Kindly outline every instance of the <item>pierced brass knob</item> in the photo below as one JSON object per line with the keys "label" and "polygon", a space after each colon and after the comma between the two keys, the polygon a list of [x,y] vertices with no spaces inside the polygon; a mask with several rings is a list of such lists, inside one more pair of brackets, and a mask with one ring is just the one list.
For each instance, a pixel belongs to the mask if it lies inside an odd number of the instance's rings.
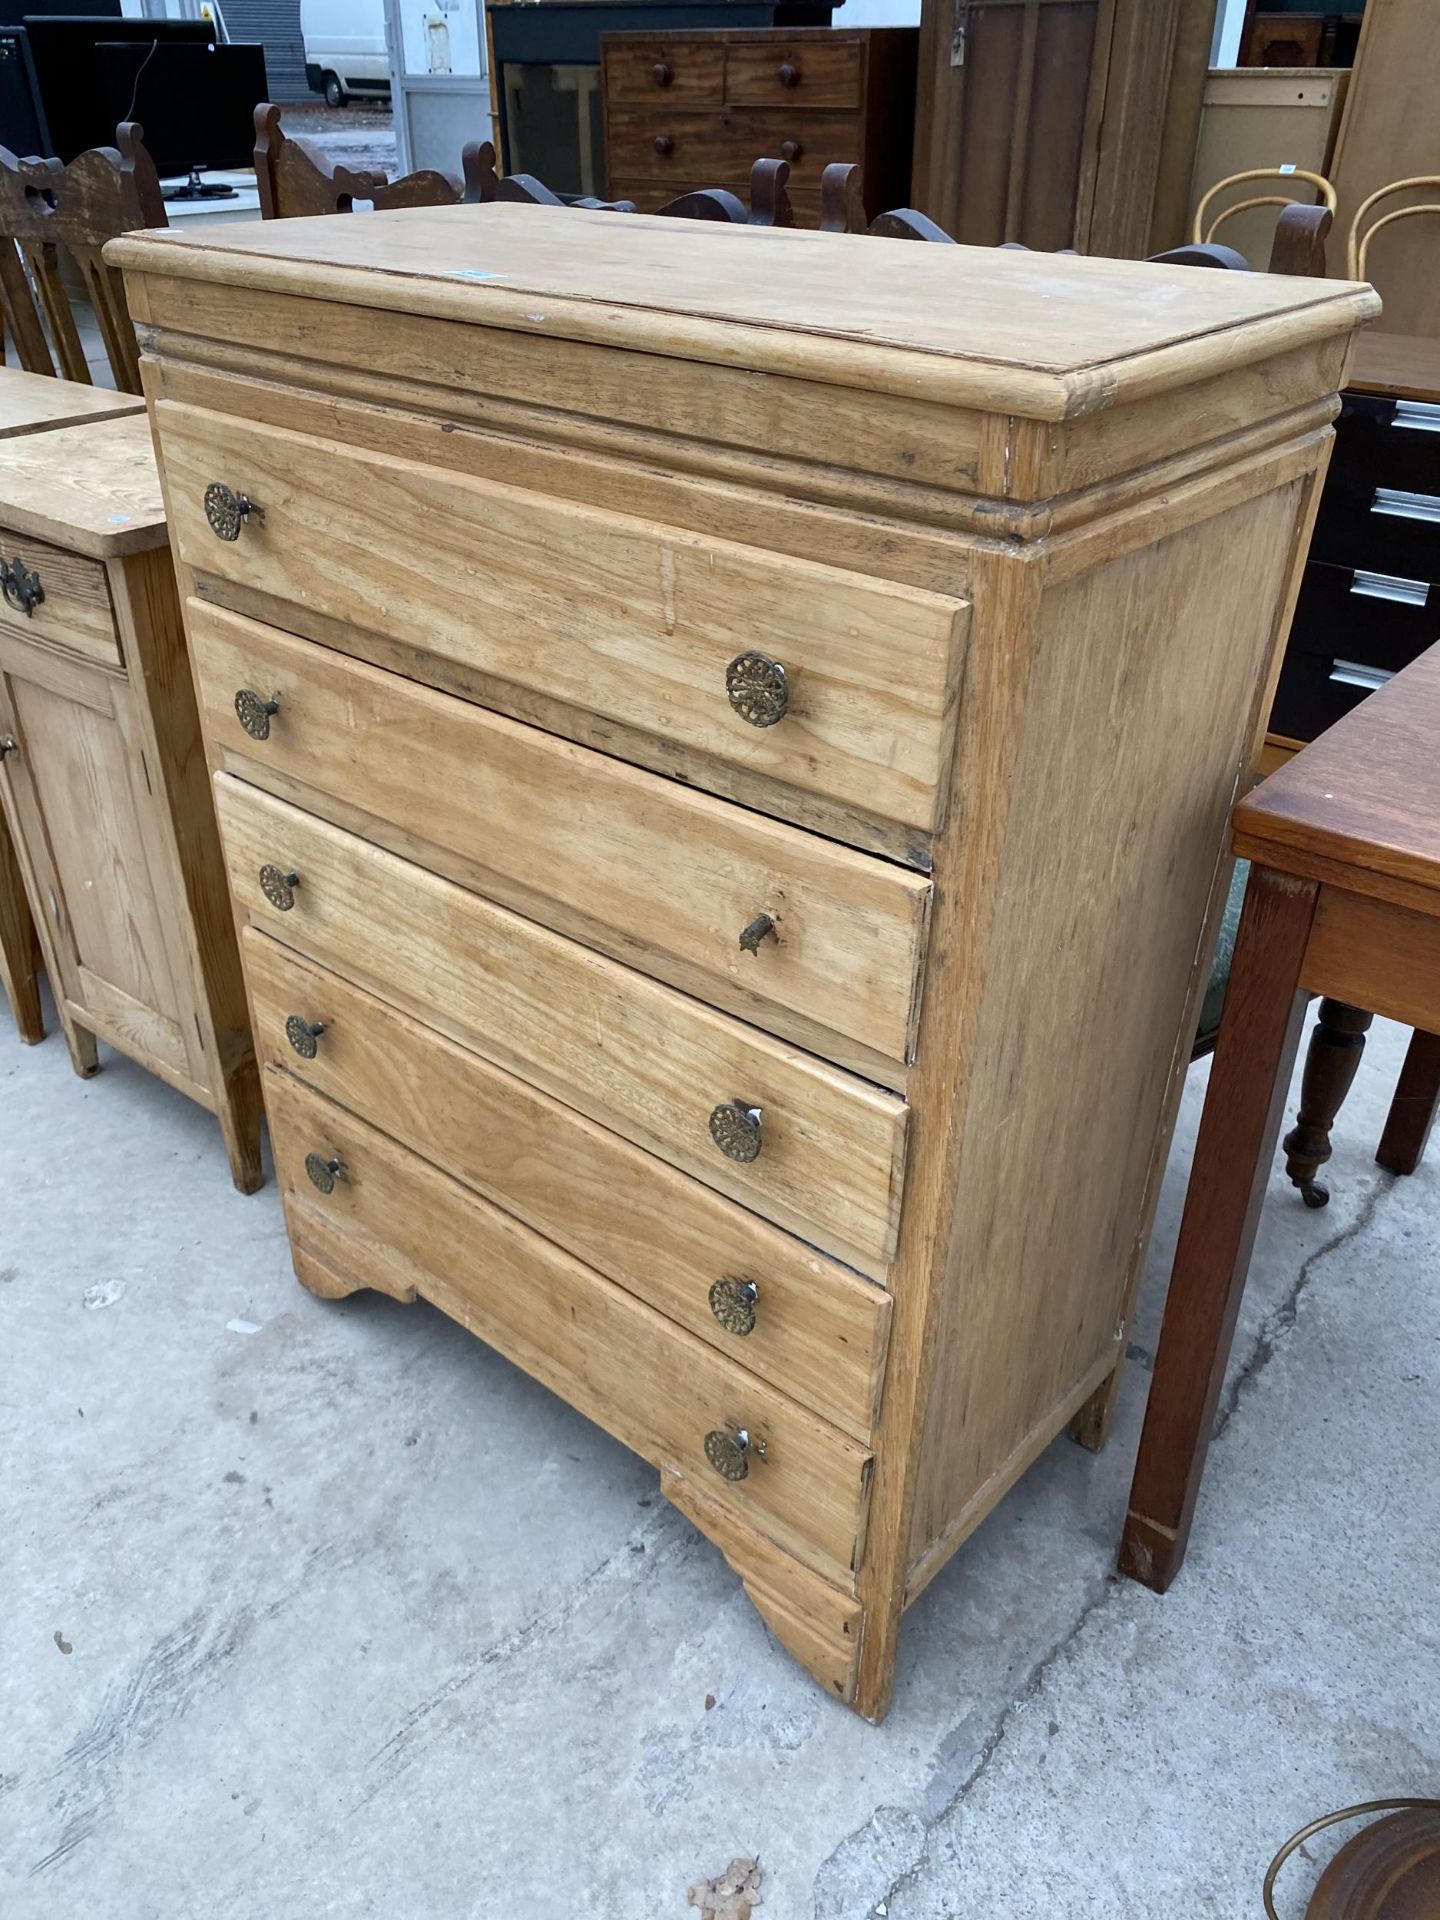
{"label": "pierced brass knob", "polygon": [[778,945],[779,936],[775,921],[770,914],[761,912],[739,933],[738,942],[741,949],[757,956],[762,942],[768,938],[774,939]]}
{"label": "pierced brass knob", "polygon": [[707,1461],[721,1476],[730,1481],[739,1481],[747,1477],[751,1454],[762,1461],[766,1456],[766,1445],[763,1439],[755,1439],[743,1428],[733,1430],[721,1428],[708,1432],[703,1440]]}
{"label": "pierced brass knob", "polygon": [[37,571],[27,568],[18,555],[9,562],[0,559],[0,591],[8,605],[30,617],[35,607],[45,601],[45,593]]}
{"label": "pierced brass knob", "polygon": [[758,1286],[752,1281],[726,1276],[712,1284],[708,1296],[711,1312],[724,1330],[743,1338],[753,1332],[757,1319]]}
{"label": "pierced brass knob", "polygon": [[259,870],[260,885],[265,898],[280,912],[290,911],[294,905],[294,890],[300,883],[300,875],[293,871],[287,872],[272,864],[266,862]]}
{"label": "pierced brass knob", "polygon": [[261,509],[243,493],[238,493],[223,482],[215,481],[207,485],[203,497],[205,515],[212,530],[222,541],[233,542],[238,539],[242,527],[251,516],[262,517]]}
{"label": "pierced brass knob", "polygon": [[328,1030],[325,1022],[309,1023],[299,1014],[289,1016],[285,1023],[285,1031],[288,1042],[297,1055],[306,1060],[312,1060],[316,1057],[318,1039]]}
{"label": "pierced brass knob", "polygon": [[264,742],[269,736],[271,719],[279,710],[279,693],[267,700],[249,688],[238,690],[234,697],[234,709],[244,731],[253,739]]}
{"label": "pierced brass knob", "polygon": [[762,1109],[741,1099],[718,1105],[709,1116],[709,1131],[714,1142],[726,1156],[737,1162],[748,1163],[758,1159],[762,1143]]}
{"label": "pierced brass knob", "polygon": [[662,157],[669,157],[674,152],[674,142],[672,137],[666,134],[658,134],[653,141],[653,147],[656,154]]}
{"label": "pierced brass knob", "polygon": [[662,60],[655,63],[651,75],[653,83],[658,87],[667,87],[672,84],[674,76],[673,71],[669,63]]}
{"label": "pierced brass knob", "polygon": [[12,735],[0,736],[0,761],[13,753],[19,754],[19,747]]}
{"label": "pierced brass knob", "polygon": [[776,77],[782,88],[793,89],[800,84],[801,76],[800,71],[797,66],[790,62],[784,62],[777,70]]}
{"label": "pierced brass knob", "polygon": [[332,1194],[337,1182],[347,1177],[344,1165],[338,1156],[325,1157],[318,1153],[313,1152],[307,1155],[305,1162],[305,1171],[313,1186],[324,1195]]}
{"label": "pierced brass knob", "polygon": [[781,142],[780,149],[781,157],[792,164],[798,162],[804,151],[803,144],[793,139],[787,139]]}
{"label": "pierced brass knob", "polygon": [[788,706],[787,671],[782,663],[756,651],[748,651],[733,658],[726,668],[726,691],[731,708],[747,723],[757,727],[772,727],[785,716]]}

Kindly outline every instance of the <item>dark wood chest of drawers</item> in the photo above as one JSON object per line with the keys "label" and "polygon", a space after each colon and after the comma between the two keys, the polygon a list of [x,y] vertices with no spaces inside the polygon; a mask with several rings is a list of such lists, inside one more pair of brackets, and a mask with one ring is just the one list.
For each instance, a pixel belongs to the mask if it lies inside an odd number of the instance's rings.
{"label": "dark wood chest of drawers", "polygon": [[820,176],[827,164],[861,163],[868,216],[908,202],[918,33],[913,29],[821,30],[715,31],[606,35],[602,43],[607,189],[611,197],[632,199],[641,212],[650,212],[682,193],[703,187],[723,187],[744,194],[756,158],[786,159],[791,165],[789,189],[798,224],[818,225]]}
{"label": "dark wood chest of drawers", "polygon": [[1376,334],[1361,337],[1337,428],[1337,436],[1271,718],[1271,741],[1303,743],[1313,739],[1440,639],[1440,342]]}

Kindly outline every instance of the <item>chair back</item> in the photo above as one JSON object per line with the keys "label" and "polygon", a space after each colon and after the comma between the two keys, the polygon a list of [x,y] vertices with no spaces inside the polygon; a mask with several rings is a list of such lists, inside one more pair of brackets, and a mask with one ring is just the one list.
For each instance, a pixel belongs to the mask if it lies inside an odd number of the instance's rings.
{"label": "chair back", "polygon": [[88,150],[66,165],[52,159],[21,159],[0,147],[0,304],[24,370],[93,384],[80,325],[71,300],[75,278],[85,291],[117,389],[138,395],[141,390],[137,347],[120,272],[106,265],[101,255],[107,241],[136,229],[166,226],[167,218],[158,178],[137,124],[126,122],[117,127],[117,147]]}
{"label": "chair back", "polygon": [[1366,280],[1370,246],[1379,232],[1401,220],[1415,216],[1440,214],[1440,203],[1430,202],[1401,206],[1377,215],[1375,209],[1391,197],[1420,190],[1440,189],[1440,175],[1410,177],[1395,181],[1373,192],[1359,207],[1351,224],[1347,242],[1347,272],[1349,279]]}
{"label": "chair back", "polygon": [[1298,200],[1294,192],[1246,197],[1225,206],[1206,224],[1210,208],[1219,196],[1247,182],[1256,181],[1277,181],[1289,187],[1298,181],[1314,188],[1320,205],[1335,213],[1338,200],[1333,185],[1321,174],[1304,169],[1276,167],[1243,170],[1220,180],[1205,193],[1197,205],[1192,226],[1192,243],[1212,243],[1217,232],[1224,223],[1241,214],[1261,207],[1276,206],[1283,208],[1311,203]]}
{"label": "chair back", "polygon": [[263,219],[274,219],[354,212],[356,202],[368,203],[376,210],[469,203],[497,196],[485,190],[483,151],[491,152],[493,180],[493,151],[474,142],[462,154],[463,178],[459,179],[435,169],[422,169],[390,181],[383,172],[355,170],[330,161],[319,148],[306,139],[283,133],[280,106],[263,102],[256,106],[254,162]]}

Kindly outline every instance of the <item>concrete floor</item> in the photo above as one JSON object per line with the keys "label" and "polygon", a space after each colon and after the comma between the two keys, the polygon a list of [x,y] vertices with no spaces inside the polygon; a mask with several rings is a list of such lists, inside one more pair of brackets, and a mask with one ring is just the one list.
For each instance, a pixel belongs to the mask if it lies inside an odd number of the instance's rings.
{"label": "concrete floor", "polygon": [[[274,1186],[249,1201],[232,1193],[210,1119],[114,1055],[93,1084],[72,1079],[59,1038],[23,1051],[0,1016],[0,1642],[0,1912],[9,1920],[312,1920],[683,1920],[688,1885],[752,1854],[764,1870],[759,1920],[1197,1919],[1258,1913],[1260,1875],[1278,1843],[1316,1813],[1376,1795],[1440,1793],[1440,1627],[1435,1596],[1440,1385],[1440,1154],[1409,1182],[1381,1175],[1370,1160],[1404,1037],[1380,1028],[1338,1133],[1332,1207],[1315,1215],[1274,1185],[1189,1567],[1164,1601],[1110,1574],[1205,1070],[1192,1072],[1114,1442],[1099,1460],[1058,1442],[927,1592],[910,1616],[891,1718],[877,1731],[828,1700],[771,1642],[717,1553],[659,1498],[649,1469],[434,1311],[373,1297],[323,1304],[293,1284]],[[1317,1866],[1299,1860],[1281,1913],[1298,1916]]]}

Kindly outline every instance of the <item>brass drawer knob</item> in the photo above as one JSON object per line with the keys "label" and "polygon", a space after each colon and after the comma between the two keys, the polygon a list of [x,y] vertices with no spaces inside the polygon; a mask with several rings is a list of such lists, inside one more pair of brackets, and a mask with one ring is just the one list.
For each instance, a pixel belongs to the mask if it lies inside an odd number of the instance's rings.
{"label": "brass drawer knob", "polygon": [[318,1039],[328,1030],[325,1022],[310,1023],[296,1013],[288,1017],[285,1023],[286,1038],[296,1054],[307,1061],[316,1058]]}
{"label": "brass drawer knob", "polygon": [[0,736],[0,761],[12,753],[19,754],[18,744],[12,735]]}
{"label": "brass drawer knob", "polygon": [[6,603],[29,618],[35,607],[45,602],[45,594],[38,572],[27,568],[18,555],[9,561],[0,560],[0,590]]}
{"label": "brass drawer knob", "polygon": [[653,147],[656,154],[662,157],[669,157],[674,152],[674,141],[672,137],[663,133],[656,136],[653,141]]}
{"label": "brass drawer knob", "polygon": [[269,903],[281,912],[290,911],[294,905],[294,890],[300,883],[299,872],[287,871],[267,862],[259,869],[259,878],[262,892]]}
{"label": "brass drawer knob", "polygon": [[782,663],[756,651],[748,651],[733,658],[726,668],[726,691],[731,708],[747,723],[757,727],[772,727],[785,716],[788,706],[787,671]]}
{"label": "brass drawer knob", "polygon": [[271,719],[279,710],[279,693],[274,694],[268,701],[250,688],[238,690],[234,697],[234,709],[244,732],[259,742],[268,739]]}
{"label": "brass drawer knob", "polygon": [[212,530],[222,541],[233,542],[237,540],[243,526],[252,516],[263,518],[262,510],[243,493],[238,493],[223,482],[213,481],[206,487],[203,497],[205,515]]}
{"label": "brass drawer knob", "polygon": [[346,1170],[339,1156],[325,1157],[318,1153],[312,1152],[307,1155],[305,1162],[305,1171],[312,1184],[322,1195],[332,1194],[337,1182],[347,1178]]}
{"label": "brass drawer knob", "polygon": [[769,913],[762,912],[749,922],[738,936],[738,944],[742,950],[757,956],[762,943],[766,938],[774,939],[778,945],[779,936],[775,920]]}
{"label": "brass drawer knob", "polygon": [[763,1461],[766,1456],[766,1444],[763,1439],[753,1438],[745,1428],[723,1429],[710,1430],[705,1436],[704,1449],[708,1462],[722,1477],[730,1481],[740,1481],[747,1477],[751,1455]]}
{"label": "brass drawer knob", "polygon": [[655,63],[651,71],[651,77],[654,84],[658,87],[664,88],[672,84],[674,76],[673,70],[668,62],[662,60]]}
{"label": "brass drawer knob", "polygon": [[762,1109],[743,1100],[735,1100],[718,1105],[709,1116],[709,1131],[714,1142],[727,1157],[742,1163],[752,1162],[758,1158],[762,1143]]}
{"label": "brass drawer knob", "polygon": [[776,78],[782,88],[793,89],[800,85],[801,75],[799,68],[791,62],[786,61],[777,68]]}
{"label": "brass drawer knob", "polygon": [[741,1337],[749,1336],[755,1328],[757,1315],[758,1285],[752,1281],[726,1276],[713,1283],[709,1291],[709,1306],[715,1318],[726,1331]]}

